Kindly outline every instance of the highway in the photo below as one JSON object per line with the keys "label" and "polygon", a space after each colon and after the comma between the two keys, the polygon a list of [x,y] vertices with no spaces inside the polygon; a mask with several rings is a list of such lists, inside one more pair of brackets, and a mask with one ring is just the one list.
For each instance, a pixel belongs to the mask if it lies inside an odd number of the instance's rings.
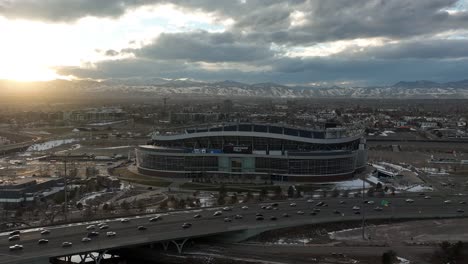
{"label": "highway", "polygon": [[[40,235],[40,228],[21,230],[20,241],[8,241],[9,232],[0,234],[0,263],[48,263],[48,258],[102,250],[129,247],[179,239],[200,237],[237,231],[260,229],[271,229],[308,224],[341,221],[359,220],[363,216],[354,214],[352,207],[356,205],[364,209],[366,219],[404,218],[455,217],[465,217],[468,212],[468,206],[458,202],[468,200],[467,196],[434,197],[425,200],[422,196],[412,197],[414,203],[407,203],[403,197],[365,198],[376,202],[372,204],[363,204],[360,198],[328,198],[324,200],[314,198],[312,203],[305,200],[283,201],[278,201],[278,210],[264,210],[260,206],[272,203],[248,204],[249,208],[245,210],[241,209],[243,204],[232,206],[232,211],[223,211],[222,216],[212,216],[215,211],[221,210],[222,207],[169,212],[159,214],[163,219],[156,222],[149,222],[149,218],[156,215],[132,217],[128,223],[123,223],[118,219],[107,220],[110,229],[104,230],[98,230],[101,235],[92,238],[90,242],[85,243],[80,240],[88,234],[86,227],[91,224],[97,224],[98,221],[78,223],[61,226],[47,227],[51,232],[47,235]],[[25,248],[17,251],[10,251],[9,246],[20,243]],[[43,245],[38,245],[38,240],[42,238],[48,239],[50,243]],[[106,231],[116,231],[116,237],[106,237]],[[316,207],[318,201],[325,201],[328,207]],[[261,221],[256,220],[256,213],[262,213],[265,219]],[[182,224],[186,222],[192,223],[192,227],[183,230]],[[62,243],[66,241],[74,244],[68,248],[63,248]],[[388,200],[391,204],[387,206],[381,206],[381,200]],[[319,208],[320,212],[315,215],[310,214],[314,208]],[[148,228],[143,231],[136,230],[140,224]],[[233,219],[236,214],[242,215],[244,219]],[[224,222],[224,217],[230,217],[233,222]],[[383,207],[382,211],[373,210],[376,206]],[[276,216],[278,220],[270,220],[270,216]],[[195,219],[194,214],[199,214],[203,216]],[[291,217],[283,217],[283,213],[288,213]],[[450,198],[452,203],[443,203]],[[290,203],[296,203],[295,207],[291,207]],[[466,211],[461,213],[456,211],[459,209]],[[304,211],[302,216],[297,211]]]}

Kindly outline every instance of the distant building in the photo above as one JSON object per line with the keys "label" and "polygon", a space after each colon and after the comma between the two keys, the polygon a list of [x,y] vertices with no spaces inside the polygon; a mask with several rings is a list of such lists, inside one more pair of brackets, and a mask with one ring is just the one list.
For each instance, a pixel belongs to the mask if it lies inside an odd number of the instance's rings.
{"label": "distant building", "polygon": [[0,204],[8,204],[12,205],[16,204],[32,202],[38,198],[47,197],[63,190],[64,186],[63,179],[56,179],[39,182],[31,179],[25,180],[18,180],[13,182],[9,182],[5,181],[0,183]]}

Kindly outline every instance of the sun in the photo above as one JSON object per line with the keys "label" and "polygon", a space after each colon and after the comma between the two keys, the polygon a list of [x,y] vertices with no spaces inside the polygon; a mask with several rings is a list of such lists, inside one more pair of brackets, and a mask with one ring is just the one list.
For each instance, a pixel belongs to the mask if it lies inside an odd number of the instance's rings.
{"label": "sun", "polygon": [[13,65],[3,65],[5,66],[0,65],[0,79],[12,80],[22,82],[44,81],[48,81],[53,80],[60,78],[60,76],[53,70],[45,66],[33,65],[21,65],[21,68],[18,64],[17,66]]}

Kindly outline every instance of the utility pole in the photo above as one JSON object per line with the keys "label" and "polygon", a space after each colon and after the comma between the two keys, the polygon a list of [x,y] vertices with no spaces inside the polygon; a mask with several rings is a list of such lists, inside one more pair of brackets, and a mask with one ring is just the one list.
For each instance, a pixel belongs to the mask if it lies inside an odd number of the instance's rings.
{"label": "utility pole", "polygon": [[364,200],[365,186],[365,176],[363,176],[362,183],[363,181],[362,190],[362,214],[361,212],[362,218],[362,237],[364,241],[365,239],[365,206]]}
{"label": "utility pole", "polygon": [[68,222],[68,211],[67,194],[67,160],[66,158],[62,161],[64,161],[64,196],[64,207],[65,205],[64,209],[65,221]]}

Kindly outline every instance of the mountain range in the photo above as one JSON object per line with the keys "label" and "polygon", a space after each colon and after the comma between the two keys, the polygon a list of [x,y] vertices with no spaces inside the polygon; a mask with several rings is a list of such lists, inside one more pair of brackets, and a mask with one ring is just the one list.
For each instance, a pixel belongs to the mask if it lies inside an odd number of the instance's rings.
{"label": "mountain range", "polygon": [[186,79],[179,79],[175,80],[154,77],[156,78],[139,78],[113,79],[101,81],[87,80],[75,80],[71,81],[59,80],[44,82],[22,83],[0,80],[0,94],[13,94],[25,87],[36,92],[76,95],[84,94],[88,95],[135,96],[181,96],[254,97],[277,98],[389,98],[412,99],[447,98],[468,98],[468,80],[441,83],[423,80],[419,81],[401,81],[390,86],[344,87],[335,86],[327,87],[289,86],[273,83],[263,83],[249,84],[228,80],[220,82],[205,82]]}

